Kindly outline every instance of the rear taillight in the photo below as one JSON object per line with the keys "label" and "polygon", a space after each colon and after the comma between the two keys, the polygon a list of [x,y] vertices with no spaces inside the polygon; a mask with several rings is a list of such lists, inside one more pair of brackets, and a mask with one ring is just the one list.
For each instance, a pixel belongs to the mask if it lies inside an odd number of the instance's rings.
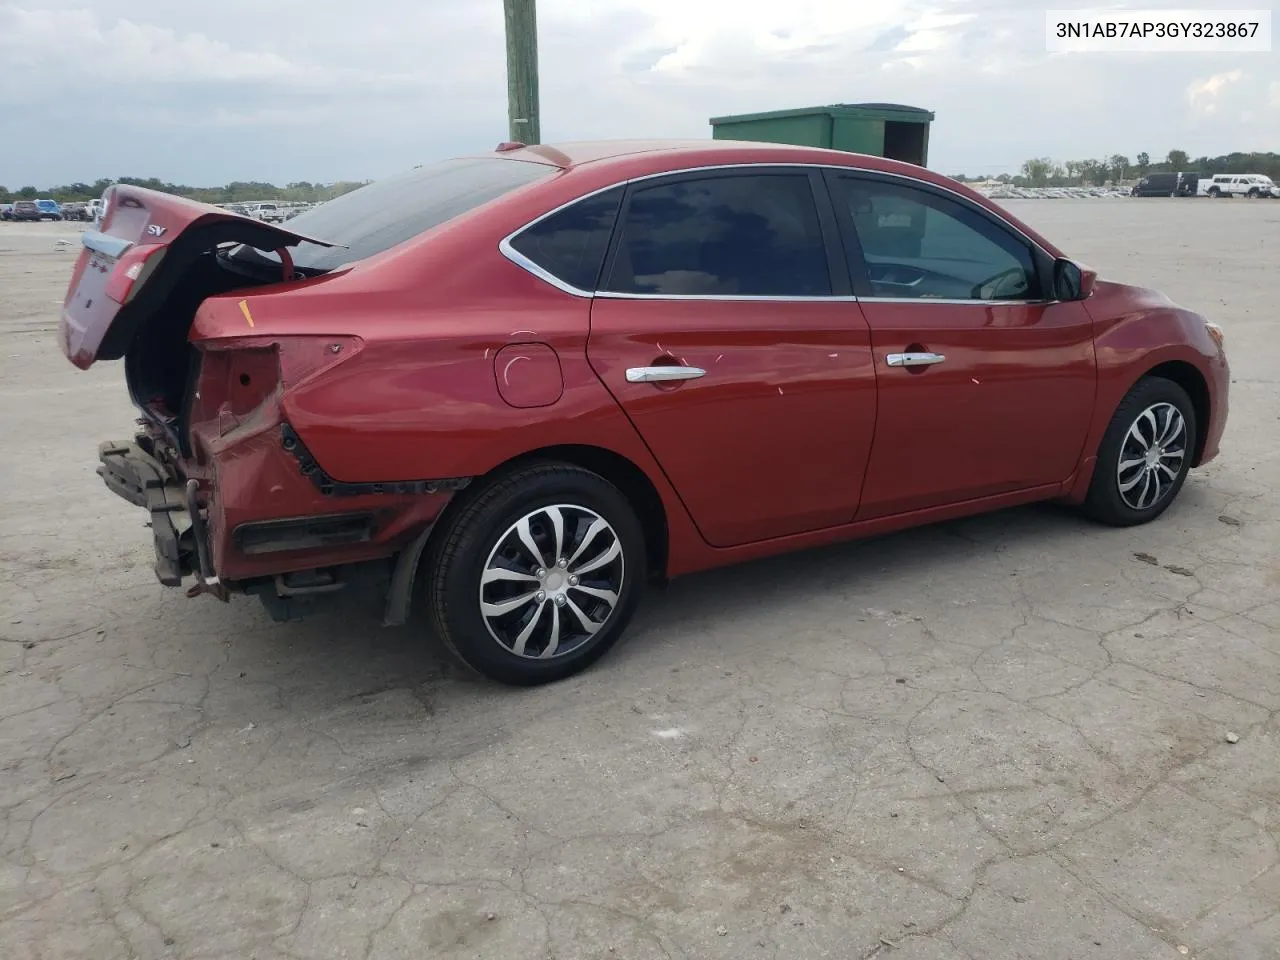
{"label": "rear taillight", "polygon": [[129,303],[162,261],[166,248],[162,245],[134,246],[125,252],[116,263],[106,284],[105,293],[108,298],[122,305]]}

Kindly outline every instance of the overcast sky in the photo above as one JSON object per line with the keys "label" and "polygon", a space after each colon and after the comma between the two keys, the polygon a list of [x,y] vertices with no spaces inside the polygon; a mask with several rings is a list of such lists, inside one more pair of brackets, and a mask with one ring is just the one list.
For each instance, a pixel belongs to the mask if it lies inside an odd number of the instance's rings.
{"label": "overcast sky", "polygon": [[[1178,147],[1196,156],[1239,150],[1280,150],[1280,54],[1046,54],[1043,9],[1089,6],[1065,0],[1038,5],[1021,0],[538,0],[543,140],[709,135],[709,116],[837,102],[894,101],[935,110],[929,166],[946,173],[1012,172],[1030,155],[1063,159],[1147,152],[1155,159]],[[0,0],[0,183],[12,189],[110,176],[151,176],[193,184],[219,184],[233,179],[285,181],[375,178],[423,162],[490,147],[507,136],[501,0]],[[1116,8],[1261,6],[1259,1],[1094,2]]]}

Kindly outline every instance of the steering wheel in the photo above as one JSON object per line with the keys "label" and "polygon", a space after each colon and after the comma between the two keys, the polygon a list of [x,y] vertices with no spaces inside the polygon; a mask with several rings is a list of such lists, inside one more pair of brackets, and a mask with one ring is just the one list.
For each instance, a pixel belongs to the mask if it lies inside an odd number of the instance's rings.
{"label": "steering wheel", "polygon": [[995,300],[1009,298],[1026,292],[1027,288],[1025,271],[1020,267],[1014,267],[1000,273],[974,286],[971,292],[971,298],[979,300]]}

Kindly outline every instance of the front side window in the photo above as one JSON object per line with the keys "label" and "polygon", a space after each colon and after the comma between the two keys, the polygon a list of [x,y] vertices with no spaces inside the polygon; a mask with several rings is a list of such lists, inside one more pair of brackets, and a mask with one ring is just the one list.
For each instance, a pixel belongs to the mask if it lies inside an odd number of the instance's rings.
{"label": "front side window", "polygon": [[752,296],[802,297],[831,295],[832,283],[809,174],[801,172],[711,176],[637,185],[627,203],[610,274],[602,289],[616,293],[680,296],[693,295],[715,297]]}
{"label": "front side window", "polygon": [[619,186],[579,201],[539,221],[512,238],[510,246],[537,266],[563,283],[583,292],[595,292],[599,273],[616,219],[624,188]]}
{"label": "front side window", "polygon": [[[970,207],[941,195],[907,185],[871,179],[840,177],[833,182],[833,197],[841,226],[861,247],[871,297],[885,298],[968,300],[1032,300],[1040,297],[1038,276],[1030,245]],[[851,271],[860,269],[851,256]]]}

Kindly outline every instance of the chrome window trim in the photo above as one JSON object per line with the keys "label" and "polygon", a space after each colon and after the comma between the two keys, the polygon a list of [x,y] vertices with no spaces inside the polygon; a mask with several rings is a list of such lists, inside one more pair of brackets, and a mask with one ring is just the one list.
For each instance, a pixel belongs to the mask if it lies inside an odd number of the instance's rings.
{"label": "chrome window trim", "polygon": [[572,205],[613,189],[658,178],[724,170],[795,168],[806,170],[833,170],[850,174],[889,178],[938,190],[980,209],[982,213],[992,216],[1033,248],[1046,256],[1052,256],[1034,240],[1000,214],[981,205],[954,189],[904,174],[835,164],[791,162],[720,163],[652,173],[615,182],[580,195],[525,223],[505,236],[497,245],[501,254],[514,264],[565,293],[578,298],[733,301],[796,302],[830,301],[835,302],[883,302],[955,304],[1048,304],[1058,300],[1005,301],[949,300],[925,298],[882,298],[847,295],[805,296],[775,296],[691,294],[672,295],[664,294],[625,293],[601,290],[589,291],[578,288],[558,278],[515,249],[511,243],[519,234]]}
{"label": "chrome window trim", "polygon": [[797,303],[820,302],[860,302],[858,297],[851,295],[753,295],[628,293],[608,291],[598,291],[593,296],[598,299],[629,300],[698,301],[713,300],[723,302],[792,302]]}
{"label": "chrome window trim", "polygon": [[922,297],[860,297],[857,302],[866,303],[940,304],[945,305],[1017,306],[1047,306],[1061,301],[1050,299],[1016,300],[984,300]]}
{"label": "chrome window trim", "polygon": [[620,187],[624,187],[632,181],[628,180],[607,185],[577,197],[562,204],[524,224],[504,237],[499,243],[499,251],[510,261],[540,279],[565,293],[578,298],[593,298],[597,293],[578,288],[560,279],[514,248],[512,242],[517,236],[541,222],[582,201]]}

